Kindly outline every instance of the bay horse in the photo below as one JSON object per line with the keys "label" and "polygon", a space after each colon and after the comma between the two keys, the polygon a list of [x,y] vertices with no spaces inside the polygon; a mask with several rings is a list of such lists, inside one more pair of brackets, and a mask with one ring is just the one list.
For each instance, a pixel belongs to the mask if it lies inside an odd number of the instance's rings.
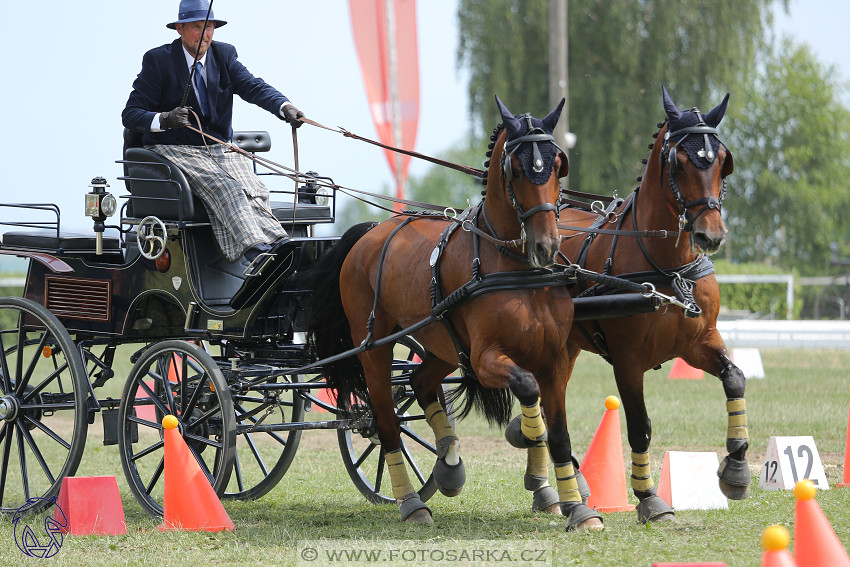
{"label": "bay horse", "polygon": [[[728,421],[725,456],[718,470],[720,489],[727,498],[738,500],[748,497],[751,475],[746,459],[748,440],[745,398],[745,376],[732,362],[716,325],[719,308],[719,290],[708,255],[718,250],[727,234],[721,215],[726,178],[733,170],[733,156],[719,138],[716,129],[725,113],[730,95],[705,115],[695,108],[681,112],[662,86],[666,120],[659,126],[640,184],[626,200],[614,200],[607,211],[589,212],[570,207],[561,211],[563,241],[560,250],[569,263],[577,263],[587,269],[653,285],[695,303],[695,307],[686,312],[671,308],[627,317],[574,322],[569,335],[570,360],[574,364],[581,349],[601,355],[613,366],[616,383],[624,408],[631,451],[631,487],[638,500],[638,519],[642,523],[673,518],[673,510],[657,496],[649,468],[651,426],[644,400],[644,373],[675,357],[720,379],[725,393]],[[529,453],[525,488],[533,490],[546,486],[546,457]],[[571,292],[577,298],[617,292],[599,284],[585,288],[576,285]],[[543,510],[552,500],[550,488],[548,500],[537,497],[533,506]],[[513,421],[507,430],[515,432],[518,425]],[[510,442],[515,435],[505,434]]]}
{"label": "bay horse", "polygon": [[[370,404],[402,521],[416,523],[432,523],[432,513],[411,485],[405,463],[391,389],[392,345],[372,341],[405,331],[429,352],[411,377],[411,386],[436,437],[437,459],[432,473],[439,489],[448,497],[458,494],[465,480],[458,439],[439,400],[443,378],[460,367],[473,384],[468,391],[466,411],[474,404],[492,422],[507,425],[514,394],[522,408],[521,432],[530,440],[542,443],[547,439],[558,477],[559,498],[570,528],[602,529],[601,517],[582,503],[570,454],[565,411],[565,378],[571,365],[566,342],[574,310],[568,288],[551,279],[560,241],[557,223],[560,178],[568,173],[567,157],[554,141],[553,135],[564,101],[542,120],[526,114],[515,116],[495,97],[504,123],[494,130],[483,202],[454,219],[403,213],[376,225],[367,223],[351,227],[304,278],[312,291],[307,319],[308,337],[322,361],[361,345],[358,357],[342,356],[324,366],[330,387],[336,390],[338,407],[351,406],[351,396]],[[496,282],[486,293],[477,293],[477,286]]]}

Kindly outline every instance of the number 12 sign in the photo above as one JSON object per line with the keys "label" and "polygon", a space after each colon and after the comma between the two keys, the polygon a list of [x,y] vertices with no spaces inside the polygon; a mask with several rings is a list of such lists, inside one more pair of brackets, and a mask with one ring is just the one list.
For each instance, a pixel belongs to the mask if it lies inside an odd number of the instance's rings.
{"label": "number 12 sign", "polygon": [[759,484],[759,488],[770,490],[793,489],[798,480],[809,479],[819,489],[824,490],[829,488],[824,469],[812,436],[775,436],[770,438],[764,464],[761,469]]}

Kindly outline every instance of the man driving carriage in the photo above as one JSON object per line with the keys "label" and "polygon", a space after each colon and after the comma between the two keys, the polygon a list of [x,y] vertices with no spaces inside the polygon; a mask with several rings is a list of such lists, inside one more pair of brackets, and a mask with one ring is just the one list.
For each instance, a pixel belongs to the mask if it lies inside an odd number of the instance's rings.
{"label": "man driving carriage", "polygon": [[210,141],[186,126],[192,126],[221,140],[231,141],[233,98],[234,93],[299,128],[304,113],[291,103],[287,97],[258,77],[254,77],[238,59],[236,49],[231,45],[212,40],[215,29],[225,25],[226,21],[216,19],[208,0],[180,0],[177,20],[166,25],[180,35],[173,42],[150,50],[143,57],[142,66],[121,117],[124,127],[141,134],[144,147],[169,159],[181,169],[204,204],[220,249],[230,263],[244,256],[250,263],[245,282],[237,294],[261,288],[264,275],[274,271],[263,264],[271,263],[290,238],[271,211],[268,190],[254,172],[251,161],[238,153],[227,151],[224,145]]}

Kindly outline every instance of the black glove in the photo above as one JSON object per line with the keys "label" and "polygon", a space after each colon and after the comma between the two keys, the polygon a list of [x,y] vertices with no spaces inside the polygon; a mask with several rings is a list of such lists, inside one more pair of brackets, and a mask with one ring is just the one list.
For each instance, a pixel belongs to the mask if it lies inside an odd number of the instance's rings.
{"label": "black glove", "polygon": [[160,114],[160,126],[163,130],[186,127],[190,125],[188,114],[189,110],[188,107],[178,107],[169,112],[164,112]]}
{"label": "black glove", "polygon": [[303,123],[298,119],[303,117],[305,114],[292,104],[288,104],[283,107],[283,115],[285,120],[296,128],[299,128]]}

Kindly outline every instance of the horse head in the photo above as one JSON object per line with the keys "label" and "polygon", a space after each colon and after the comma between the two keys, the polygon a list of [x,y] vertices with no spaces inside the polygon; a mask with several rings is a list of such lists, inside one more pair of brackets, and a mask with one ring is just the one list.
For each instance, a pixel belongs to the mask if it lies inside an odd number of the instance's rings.
{"label": "horse head", "polygon": [[487,187],[485,194],[485,218],[496,235],[518,234],[522,240],[526,259],[532,267],[546,267],[554,264],[560,241],[557,225],[558,206],[560,195],[559,178],[567,175],[568,163],[566,155],[556,143],[552,134],[565,104],[564,100],[547,116],[541,120],[526,114],[514,116],[496,95],[496,102],[503,120],[503,127],[495,132],[488,166]]}
{"label": "horse head", "polygon": [[715,253],[724,241],[727,233],[721,215],[721,207],[726,194],[725,177],[733,171],[732,155],[718,136],[716,128],[725,114],[729,98],[728,92],[722,102],[705,115],[696,108],[680,111],[673,102],[666,89],[662,87],[663,100],[667,118],[666,124],[658,134],[659,138],[663,137],[658,158],[663,184],[663,170],[667,169],[667,183],[678,208],[680,230],[688,231],[691,248],[694,252]]}

